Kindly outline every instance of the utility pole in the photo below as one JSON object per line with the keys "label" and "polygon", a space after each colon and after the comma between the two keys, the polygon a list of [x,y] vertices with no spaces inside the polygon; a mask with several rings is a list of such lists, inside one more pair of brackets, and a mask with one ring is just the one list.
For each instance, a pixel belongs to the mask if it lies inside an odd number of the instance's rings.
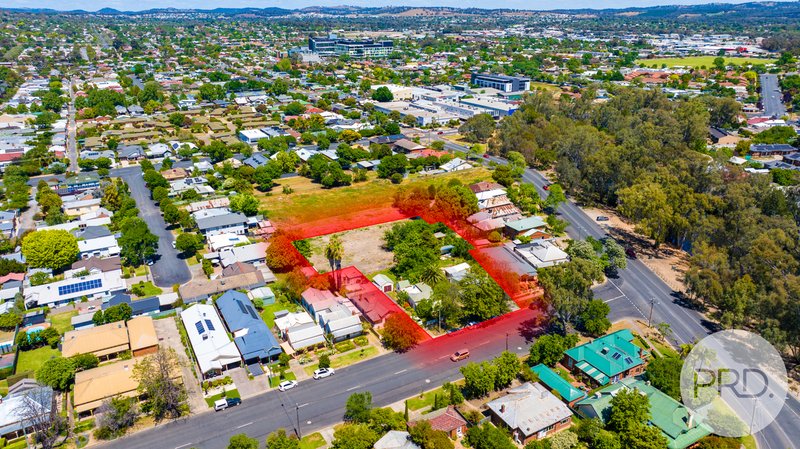
{"label": "utility pole", "polygon": [[297,433],[298,439],[302,439],[301,432],[300,428],[301,426],[299,415],[299,406],[296,402],[296,408],[297,428]]}
{"label": "utility pole", "polygon": [[507,353],[509,349],[509,334],[510,333],[506,332],[505,349]]}
{"label": "utility pole", "polygon": [[655,298],[654,297],[650,299],[650,309],[648,319],[648,327],[651,327],[652,317],[653,310],[654,306],[657,302]]}

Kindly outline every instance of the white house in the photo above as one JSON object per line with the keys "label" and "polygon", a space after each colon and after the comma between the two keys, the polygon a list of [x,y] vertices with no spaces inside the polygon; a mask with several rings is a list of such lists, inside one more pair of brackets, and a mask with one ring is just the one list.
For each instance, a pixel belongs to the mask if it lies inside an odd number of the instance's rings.
{"label": "white house", "polygon": [[84,259],[91,257],[110,257],[120,255],[120,249],[116,237],[112,235],[108,235],[100,237],[82,240],[78,240],[79,256]]}
{"label": "white house", "polygon": [[452,281],[455,282],[461,281],[468,273],[470,269],[470,265],[465,262],[449,267],[443,268],[447,278]]}
{"label": "white house", "polygon": [[27,287],[24,291],[26,305],[42,306],[47,305],[51,307],[66,304],[72,301],[80,300],[84,296],[88,298],[101,298],[126,289],[126,284],[121,274],[121,270],[110,271],[92,274],[76,278],[70,278],[42,285]]}
{"label": "white house", "polygon": [[323,329],[314,322],[297,325],[286,330],[286,338],[291,347],[296,351],[309,347],[313,347],[325,343],[325,338]]}
{"label": "white house", "polygon": [[239,366],[241,359],[240,353],[235,344],[230,338],[216,310],[212,305],[202,304],[196,304],[180,312],[180,316],[187,333],[200,370],[204,378],[213,377],[220,374],[227,369]]}

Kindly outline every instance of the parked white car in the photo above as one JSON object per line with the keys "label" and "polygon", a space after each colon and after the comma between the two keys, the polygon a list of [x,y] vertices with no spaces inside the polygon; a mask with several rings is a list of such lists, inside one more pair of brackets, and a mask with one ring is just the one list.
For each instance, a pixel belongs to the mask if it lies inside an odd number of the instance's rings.
{"label": "parked white car", "polygon": [[297,386],[297,382],[294,380],[286,380],[288,381],[284,381],[279,384],[278,389],[281,391],[286,391],[293,388]]}
{"label": "parked white car", "polygon": [[321,368],[314,371],[313,378],[316,379],[326,378],[335,374],[335,372],[333,368]]}

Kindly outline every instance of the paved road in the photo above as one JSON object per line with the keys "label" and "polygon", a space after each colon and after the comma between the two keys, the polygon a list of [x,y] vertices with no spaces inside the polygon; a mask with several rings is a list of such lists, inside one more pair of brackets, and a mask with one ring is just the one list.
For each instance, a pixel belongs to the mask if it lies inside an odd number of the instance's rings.
{"label": "paved road", "polygon": [[[611,308],[610,320],[615,321],[625,318],[635,318],[647,321],[652,309],[652,323],[668,323],[672,331],[671,340],[677,344],[689,343],[700,339],[713,332],[714,324],[708,321],[697,311],[681,305],[680,296],[669,287],[645,265],[641,261],[629,259],[627,269],[619,271],[619,278],[609,280],[594,290],[596,296],[605,300]],[[755,435],[761,449],[785,449],[798,446],[794,442],[800,441],[800,402],[795,398],[791,398],[773,424]],[[558,214],[570,223],[566,232],[573,238],[583,238],[590,236],[598,239],[607,237],[605,230],[571,201],[559,205]],[[537,171],[528,168],[522,177],[524,181],[534,184],[542,198],[546,198],[547,192],[542,187],[550,181]],[[506,163],[502,158],[489,158],[498,163]]]}
{"label": "paved road", "polygon": [[782,99],[782,92],[780,91],[777,74],[761,74],[760,77],[762,103],[765,115],[773,117],[780,117],[786,115],[786,109]]}
{"label": "paved road", "polygon": [[191,280],[191,274],[185,261],[178,257],[178,251],[172,247],[174,239],[161,215],[160,210],[150,198],[150,193],[142,177],[141,169],[137,166],[113,170],[111,176],[120,177],[126,181],[130,189],[131,197],[135,200],[140,211],[140,216],[146,223],[151,232],[159,237],[158,248],[158,257],[154,264],[150,267],[154,282],[158,287],[171,287],[176,284],[182,284]]}
{"label": "paved road", "polygon": [[[239,407],[219,413],[205,413],[130,436],[106,445],[115,448],[223,448],[232,434],[243,432],[262,440],[265,435],[277,428],[295,428],[298,410],[302,435],[329,426],[341,420],[345,401],[350,394],[357,391],[371,391],[376,405],[385,406],[459,376],[456,366],[445,358],[459,347],[470,347],[474,361],[495,357],[508,345],[514,352],[523,353],[534,332],[535,314],[527,308],[500,320],[431,341],[405,354],[391,354],[379,357],[339,371],[334,377],[320,381],[304,381],[298,388],[287,393],[269,392],[248,400]],[[597,296],[606,300],[612,308],[612,320],[627,317],[647,319],[653,297],[652,321],[670,323],[675,343],[689,342],[709,334],[708,325],[697,312],[681,306],[675,293],[639,261],[633,259],[618,277],[595,289]],[[796,441],[800,441],[800,402],[791,399],[775,423],[758,434],[757,438],[761,449],[784,449],[794,447]],[[583,238],[590,235],[600,239],[606,235],[603,229],[571,202],[559,206],[559,214],[571,223],[567,230],[573,238]],[[543,197],[547,194],[541,187],[548,181],[535,170],[527,170],[523,177],[525,181],[535,184]],[[462,147],[448,142],[447,149],[463,151]],[[499,163],[504,163],[503,159],[493,159]]]}
{"label": "paved road", "polygon": [[67,137],[66,144],[67,156],[70,162],[69,167],[69,171],[78,172],[78,154],[76,138],[75,108],[73,86],[73,81],[71,78],[68,84],[70,99],[68,106]]}
{"label": "paved road", "polygon": [[481,361],[497,356],[506,348],[505,332],[509,332],[508,341],[509,349],[520,354],[527,352],[527,345],[535,328],[529,321],[537,315],[529,309],[523,309],[500,319],[491,325],[466,329],[424,344],[404,354],[388,354],[337,371],[335,375],[327,379],[303,381],[294,389],[284,393],[274,390],[243,401],[242,405],[218,413],[208,412],[132,435],[104,445],[110,448],[141,449],[179,449],[193,447],[201,449],[223,449],[233,434],[245,433],[263,442],[267,434],[279,428],[295,430],[299,411],[301,436],[341,422],[346,398],[354,392],[371,391],[375,405],[386,406],[460,377],[458,368],[466,362],[452,363],[448,356],[461,347],[470,347],[472,361]]}

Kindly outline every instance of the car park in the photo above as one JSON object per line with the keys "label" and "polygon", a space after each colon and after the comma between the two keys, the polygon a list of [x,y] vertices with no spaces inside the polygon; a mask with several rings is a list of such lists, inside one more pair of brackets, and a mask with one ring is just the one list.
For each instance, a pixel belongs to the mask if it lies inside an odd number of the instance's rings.
{"label": "car park", "polygon": [[335,370],[332,368],[321,368],[314,371],[313,376],[314,379],[320,379],[325,378],[331,376],[335,374]]}
{"label": "car park", "polygon": [[286,380],[288,381],[283,381],[279,384],[278,389],[281,391],[286,391],[293,388],[297,386],[297,382],[294,380]]}

